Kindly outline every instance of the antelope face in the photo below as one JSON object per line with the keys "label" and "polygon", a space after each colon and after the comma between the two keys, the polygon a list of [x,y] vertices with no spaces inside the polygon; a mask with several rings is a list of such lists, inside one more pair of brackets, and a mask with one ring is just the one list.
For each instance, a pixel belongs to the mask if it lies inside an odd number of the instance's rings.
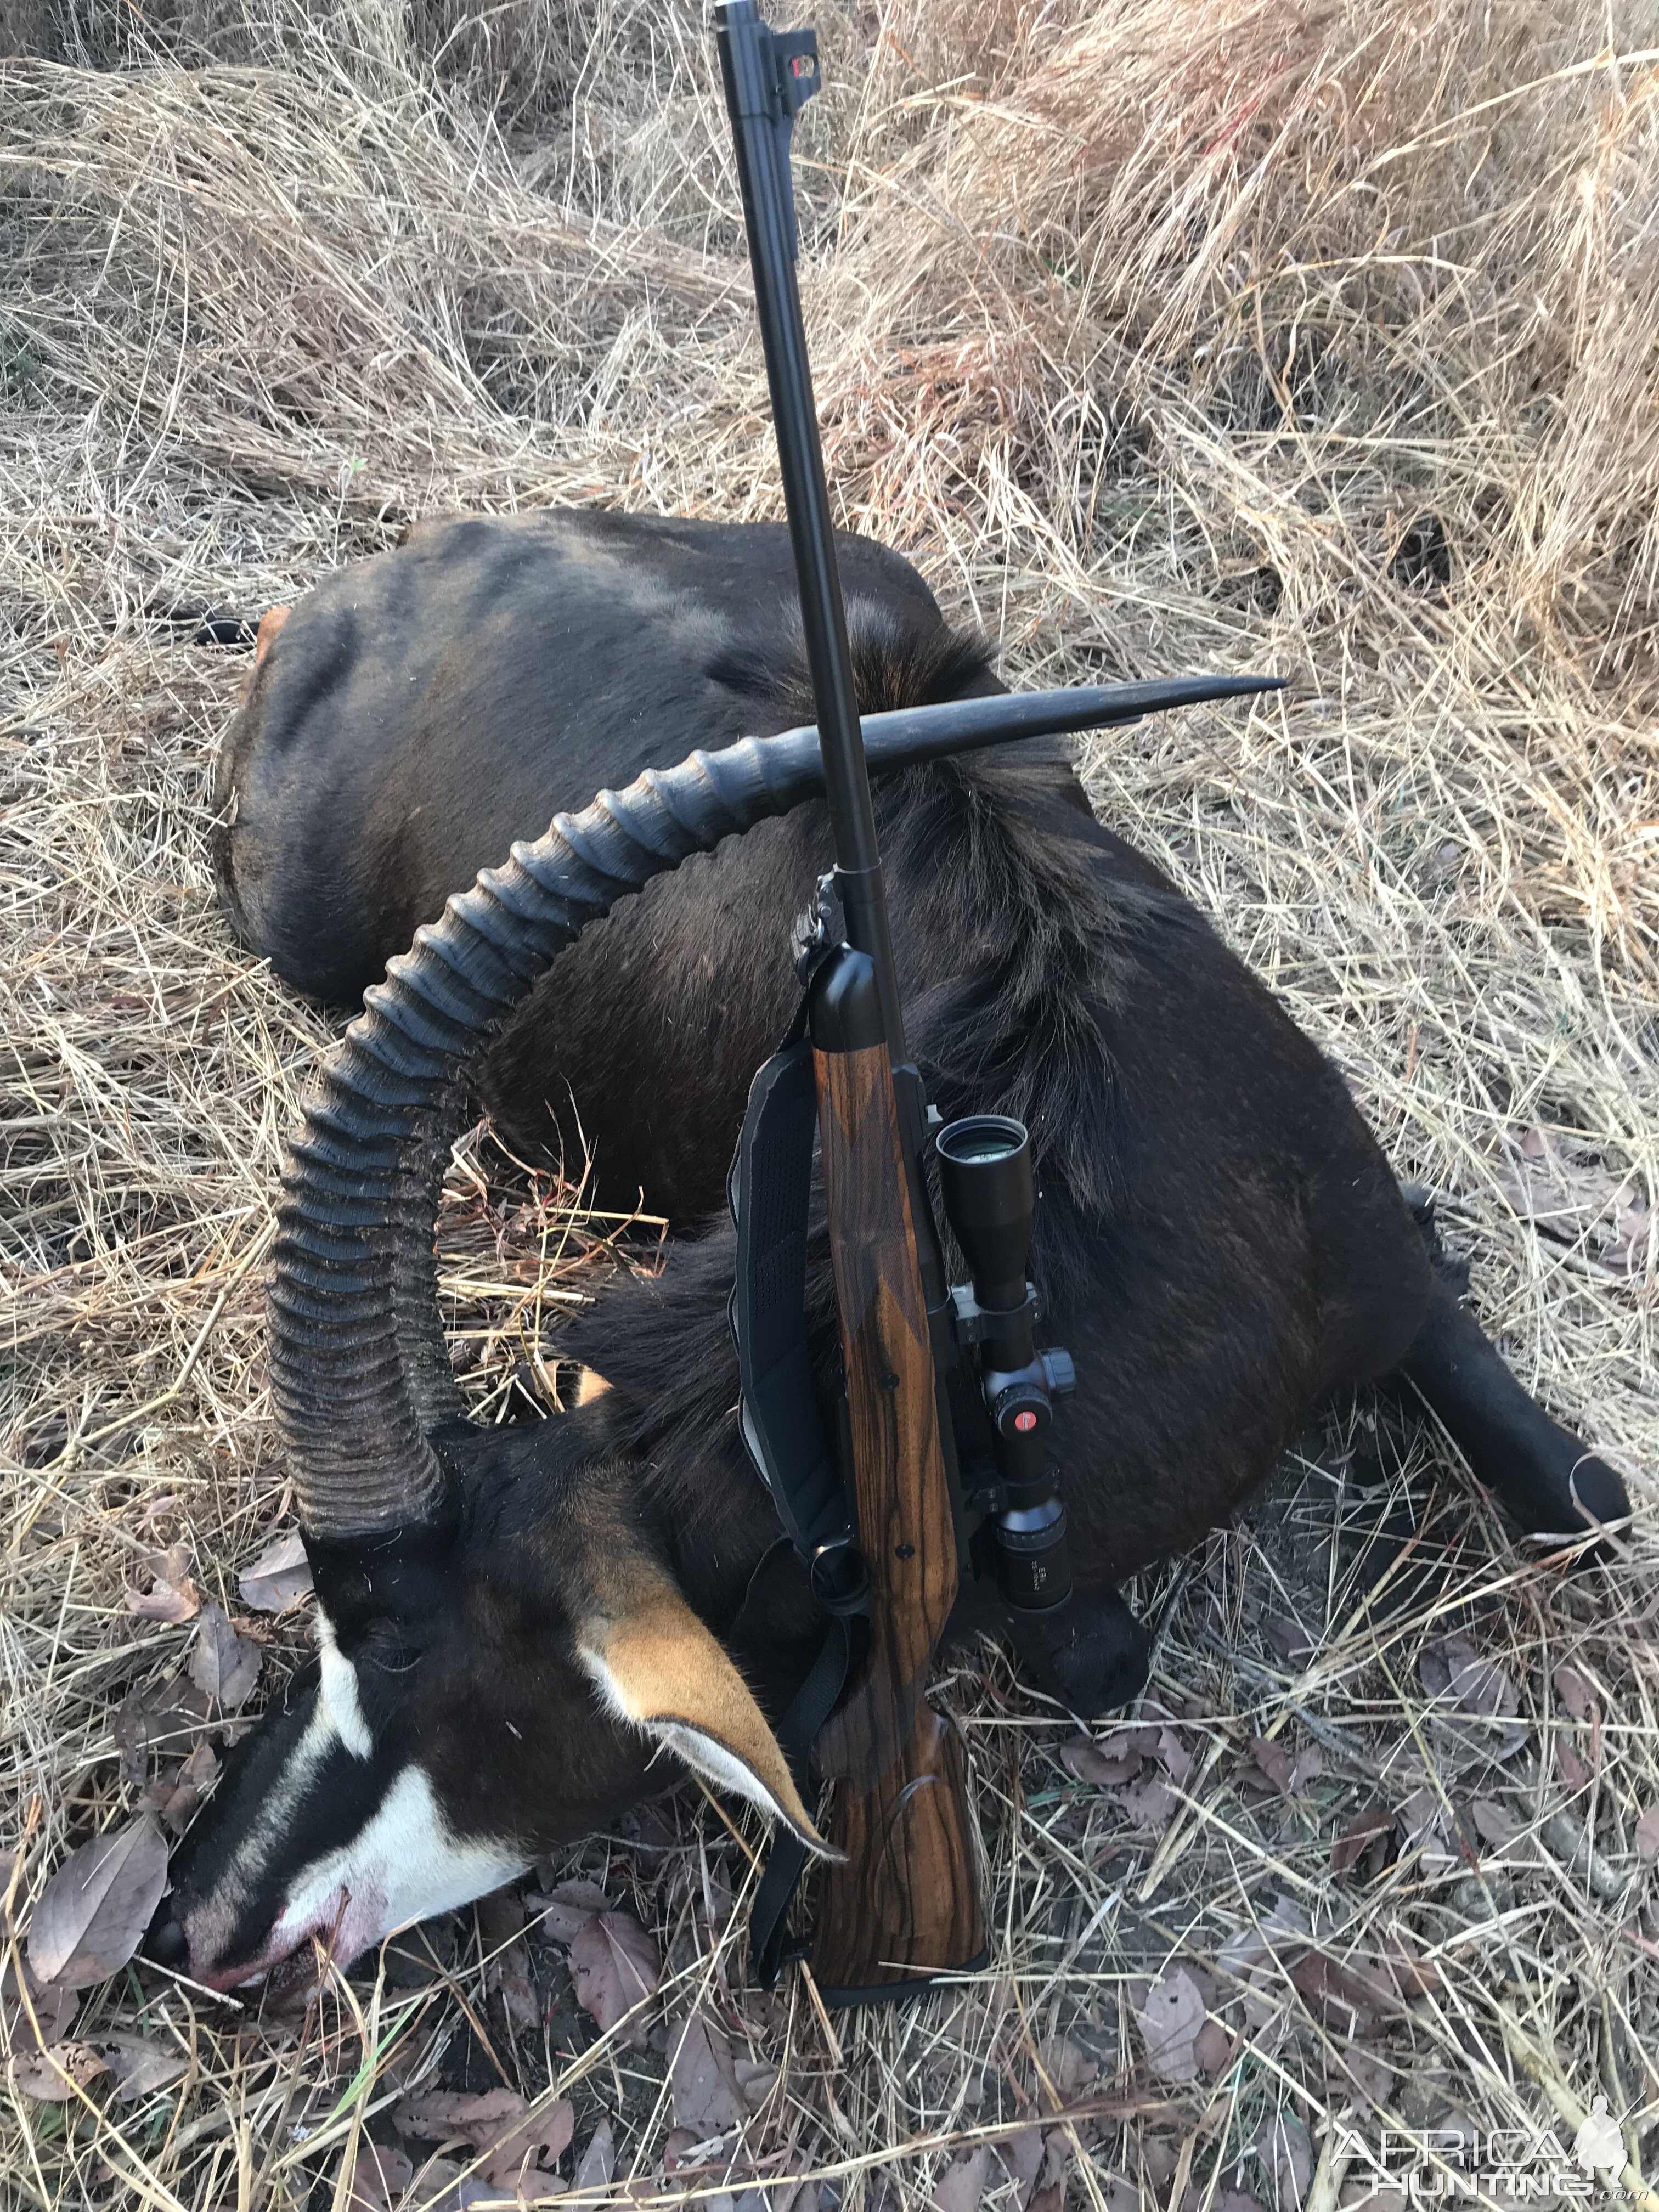
{"label": "antelope face", "polygon": [[319,1608],[317,1656],[228,1759],[220,1787],[182,1849],[151,1950],[207,1986],[227,1990],[269,1975],[273,1990],[310,1977],[319,1943],[343,1966],[403,1926],[464,1905],[520,1874],[543,1852],[607,1825],[659,1782],[650,1769],[663,1750],[762,1806],[820,1847],[775,1738],[737,1669],[659,1563],[624,1521],[615,1468],[582,1470],[580,1520],[526,1528],[487,1546],[463,1529],[445,1575],[423,1577],[418,1611],[357,1617],[349,1630]]}
{"label": "antelope face", "polygon": [[[468,1902],[522,1871],[535,1852],[496,1832],[471,1832],[464,1802],[445,1803],[432,1769],[412,1722],[436,1664],[432,1655],[397,1648],[353,1662],[340,1652],[325,1615],[318,1618],[321,1659],[296,1678],[228,1762],[219,1790],[175,1863],[167,1919],[152,1947],[210,1988],[228,1989],[260,1978],[292,1960],[304,1978],[317,1941],[343,1966],[401,1926]],[[500,1827],[499,1796],[491,1795],[490,1827]]]}

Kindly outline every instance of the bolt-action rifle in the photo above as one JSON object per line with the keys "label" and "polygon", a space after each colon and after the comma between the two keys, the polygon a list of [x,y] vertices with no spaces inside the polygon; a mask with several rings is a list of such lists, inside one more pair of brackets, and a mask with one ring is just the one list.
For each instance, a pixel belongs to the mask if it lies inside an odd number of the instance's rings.
{"label": "bolt-action rifle", "polygon": [[[757,1076],[730,1185],[739,1241],[732,1316],[741,1362],[743,1431],[831,1629],[824,1650],[779,1731],[805,1782],[809,1762],[835,1786],[811,1966],[825,1999],[840,2003],[892,1996],[981,1963],[986,1942],[961,1738],[926,1698],[930,1666],[958,1589],[975,1516],[992,1524],[988,1555],[1006,1604],[1037,1612],[1073,1601],[1064,1509],[1048,1449],[1054,1400],[1072,1386],[1069,1358],[1035,1346],[1036,1299],[1025,1275],[1036,1199],[1030,1144],[1018,1121],[980,1115],[939,1127],[907,1050],[795,272],[797,236],[788,149],[794,117],[821,82],[815,33],[769,31],[750,0],[722,0],[716,19],[818,726],[836,866],[820,887],[818,929],[801,956],[808,989],[798,1032]],[[916,716],[961,727],[961,746],[1134,720],[1161,707],[1265,689],[1271,680],[1233,678],[1079,690],[915,709]],[[815,1399],[803,1307],[813,1130],[818,1136],[846,1389],[833,1439]],[[799,1845],[777,1844],[751,1919],[757,1967],[769,1981],[785,1952],[784,1916],[804,1859]],[[994,1466],[966,1492],[957,1461],[948,1384],[972,1363],[989,1419]],[[971,1285],[948,1285],[924,1166],[929,1148]]]}

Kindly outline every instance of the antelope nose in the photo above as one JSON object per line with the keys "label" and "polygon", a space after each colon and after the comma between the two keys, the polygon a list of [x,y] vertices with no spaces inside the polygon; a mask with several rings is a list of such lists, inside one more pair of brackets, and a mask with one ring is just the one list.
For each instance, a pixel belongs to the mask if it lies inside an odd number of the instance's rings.
{"label": "antelope nose", "polygon": [[187,1955],[187,1940],[182,1925],[164,1904],[152,1922],[143,1947],[145,1954],[155,1963],[166,1967],[179,1967]]}

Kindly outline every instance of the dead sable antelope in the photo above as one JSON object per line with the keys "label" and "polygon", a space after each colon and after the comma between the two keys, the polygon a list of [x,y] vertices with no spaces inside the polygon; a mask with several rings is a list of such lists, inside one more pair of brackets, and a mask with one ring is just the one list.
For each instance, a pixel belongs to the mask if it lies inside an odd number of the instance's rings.
{"label": "dead sable antelope", "polygon": [[[555,509],[514,519],[452,519],[416,526],[403,549],[331,575],[280,625],[267,615],[252,691],[221,752],[216,795],[217,879],[237,933],[300,991],[349,1007],[453,893],[566,808],[687,753],[812,720],[787,530]],[[683,1227],[717,1209],[750,1082],[793,1009],[787,926],[830,859],[826,816],[814,802],[714,860],[696,857],[573,946],[512,1021],[479,1071],[483,1096],[514,1148],[576,1159],[594,1142],[601,1194],[626,1207],[640,1197]],[[1002,691],[981,646],[947,629],[924,582],[903,558],[868,539],[842,532],[836,544],[865,713]]]}
{"label": "dead sable antelope", "polygon": [[[750,1071],[783,1029],[795,996],[782,929],[823,860],[811,738],[752,743],[611,793],[483,877],[391,968],[317,1085],[287,1168],[271,1298],[273,1393],[318,1587],[319,1661],[238,1750],[181,1855],[155,1948],[220,1987],[276,1967],[319,1934],[346,1960],[401,1923],[475,1897],[645,1795],[662,1749],[815,1839],[770,1723],[814,1655],[821,1623],[738,1435],[727,1229],[680,1244],[660,1280],[607,1295],[571,1344],[611,1386],[568,1416],[482,1431],[461,1417],[433,1290],[432,1223],[450,1139],[481,1065],[520,1126],[536,1118],[555,1065],[603,1146],[625,1128],[659,1189],[645,1092],[704,1130],[705,1157],[669,1159],[681,1200],[719,1188]],[[1058,1427],[1076,1576],[1091,1599],[1059,1622],[1006,1621],[1039,1680],[1079,1710],[1105,1710],[1144,1679],[1145,1643],[1115,1588],[1136,1569],[1190,1544],[1253,1487],[1328,1392],[1395,1372],[1410,1380],[1524,1528],[1582,1532],[1627,1512],[1618,1477],[1529,1399],[1434,1270],[1413,1214],[1337,1073],[1156,870],[1093,820],[1063,759],[1012,751],[882,775],[875,787],[914,1049],[942,1112],[1013,1112],[1031,1127],[1043,1188],[1032,1262],[1048,1335],[1073,1350],[1078,1383]],[[724,579],[760,562],[756,541],[703,530],[550,515],[527,525],[458,525],[319,591],[271,648],[229,750],[236,817],[222,858],[234,912],[285,970],[345,990],[386,910],[419,917],[397,874],[402,816],[436,789],[455,853],[510,784],[525,818],[725,728],[692,709],[725,688],[743,719],[796,696],[786,592],[774,588],[766,658],[743,657],[763,607]],[[859,625],[898,689],[994,682],[914,583]],[[583,643],[580,578],[591,563],[627,641],[628,673]],[[372,726],[345,718],[363,660],[394,673],[409,653],[416,679]],[[820,1387],[833,1387],[834,1317],[822,1248],[808,1271]],[[468,629],[489,577],[506,595],[487,641]],[[561,653],[532,611],[570,592]],[[983,1581],[963,1586],[963,1629],[993,1617]]]}

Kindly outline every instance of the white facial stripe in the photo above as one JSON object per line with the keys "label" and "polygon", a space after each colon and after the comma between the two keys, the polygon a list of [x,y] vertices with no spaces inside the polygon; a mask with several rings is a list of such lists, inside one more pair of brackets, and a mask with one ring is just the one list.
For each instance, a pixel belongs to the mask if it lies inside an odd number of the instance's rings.
{"label": "white facial stripe", "polygon": [[260,1808],[259,1816],[243,1838],[217,1887],[233,1899],[243,1893],[241,1877],[256,1875],[268,1857],[281,1850],[291,1808],[302,1800],[314,1772],[339,1735],[325,1700],[319,1694],[302,1736],[283,1769],[279,1790],[270,1794]]}
{"label": "white facial stripe", "polygon": [[531,1861],[507,1844],[490,1839],[459,1839],[449,1828],[424,1771],[412,1765],[400,1773],[369,1821],[349,1842],[314,1862],[296,1881],[272,1936],[272,1955],[283,1955],[315,1932],[332,1936],[335,1958],[346,1963],[398,1927],[459,1907],[525,1873]]}
{"label": "white facial stripe", "polygon": [[[264,1869],[283,1858],[293,1811],[304,1801],[316,1771],[337,1744],[365,1762],[372,1756],[373,1741],[361,1707],[354,1666],[338,1650],[331,1624],[319,1607],[315,1619],[321,1675],[316,1701],[304,1732],[284,1766],[278,1787],[268,1796],[216,1883],[212,1898],[196,1913],[189,1935],[193,1952],[213,1958],[228,1941],[240,1907],[255,1889]],[[259,1970],[282,1954],[268,1947],[255,1965]]]}
{"label": "white facial stripe", "polygon": [[339,1651],[331,1624],[319,1606],[316,1614],[316,1633],[320,1659],[319,1718],[326,1713],[334,1735],[358,1759],[368,1760],[373,1753],[373,1741],[359,1699],[356,1671],[352,1662]]}

